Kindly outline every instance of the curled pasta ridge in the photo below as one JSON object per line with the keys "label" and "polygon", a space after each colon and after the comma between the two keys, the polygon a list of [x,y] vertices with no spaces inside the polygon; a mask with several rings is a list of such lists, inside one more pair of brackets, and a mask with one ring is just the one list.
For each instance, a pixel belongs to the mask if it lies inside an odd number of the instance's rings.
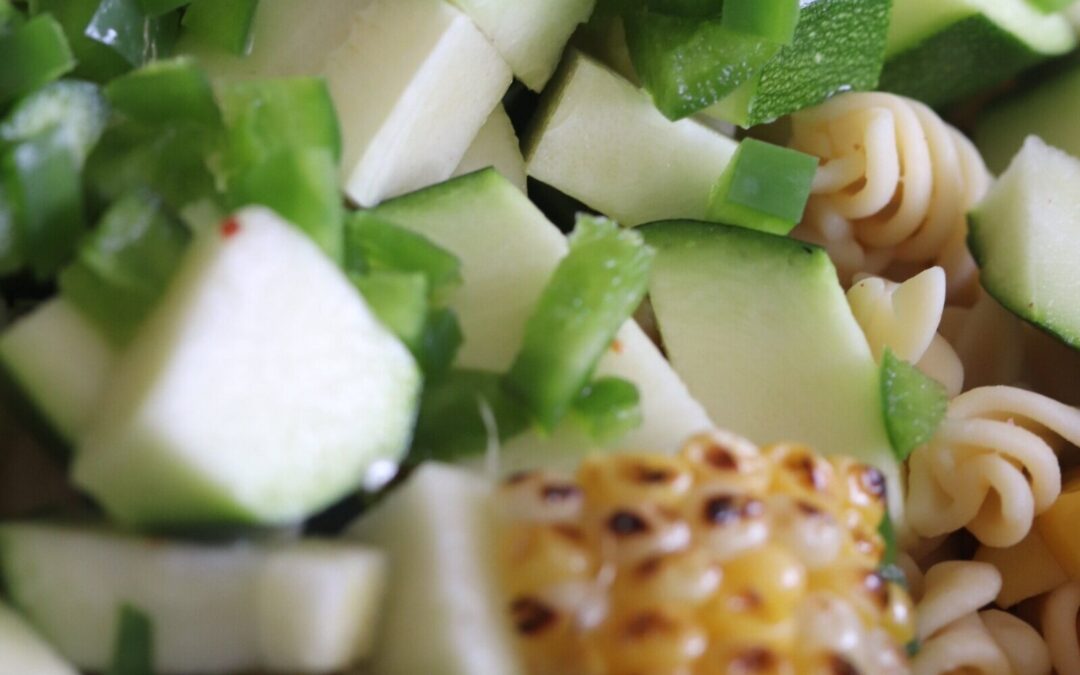
{"label": "curled pasta ridge", "polygon": [[846,282],[857,272],[882,273],[894,262],[919,267],[937,263],[946,269],[951,297],[970,295],[977,270],[966,246],[966,213],[985,193],[993,179],[974,145],[922,103],[895,95],[877,92],[846,94],[794,115],[791,147],[817,156],[823,161],[816,176],[807,212],[796,234],[827,247]]}
{"label": "curled pasta ridge", "polygon": [[1061,492],[1061,472],[1055,449],[1062,439],[1080,445],[1080,411],[1041,395],[1014,387],[994,386],[974,389],[953,399],[944,422],[928,444],[915,450],[909,460],[907,507],[910,526],[919,536],[932,537],[966,528],[988,546],[1007,547],[1019,542],[1029,533],[1035,516],[1048,508]]}
{"label": "curled pasta ridge", "polygon": [[995,610],[979,610],[992,601],[1000,589],[1002,580],[999,572],[991,564],[973,561],[946,561],[930,567],[921,583],[925,589],[917,605],[918,632],[921,648],[912,661],[912,671],[917,675],[941,675],[958,672],[977,673],[983,675],[1009,675],[1013,673],[1044,675],[1050,673],[1050,654],[1041,636],[1029,625],[1009,614]]}
{"label": "curled pasta ridge", "polygon": [[964,373],[963,366],[955,351],[938,332],[943,315],[946,297],[946,273],[939,267],[932,267],[900,284],[875,276],[858,277],[846,295],[853,314],[866,336],[876,361],[880,361],[886,348],[890,348],[897,357],[916,365],[926,374],[942,383],[951,397],[957,395],[962,389]]}

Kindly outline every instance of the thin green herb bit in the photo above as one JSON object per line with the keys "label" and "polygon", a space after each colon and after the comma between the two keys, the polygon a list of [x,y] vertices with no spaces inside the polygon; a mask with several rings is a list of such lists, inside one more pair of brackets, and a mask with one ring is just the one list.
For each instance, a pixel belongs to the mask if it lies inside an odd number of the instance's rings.
{"label": "thin green herb bit", "polygon": [[507,376],[506,386],[524,402],[542,428],[550,431],[562,420],[589,381],[601,357],[610,347],[616,333],[638,307],[646,291],[654,253],[637,231],[623,230],[607,219],[581,216],[570,239],[570,251],[554,272],[526,325],[523,345]]}
{"label": "thin green herb bit", "polygon": [[918,447],[930,440],[946,414],[948,399],[947,393],[941,384],[921,372],[914,366],[896,357],[891,350],[886,348],[881,365],[881,389],[886,429],[896,457],[902,462]]}
{"label": "thin green herb bit", "polygon": [[116,637],[110,666],[107,675],[154,675],[154,629],[152,621],[144,612],[128,604],[124,604],[118,612]]}

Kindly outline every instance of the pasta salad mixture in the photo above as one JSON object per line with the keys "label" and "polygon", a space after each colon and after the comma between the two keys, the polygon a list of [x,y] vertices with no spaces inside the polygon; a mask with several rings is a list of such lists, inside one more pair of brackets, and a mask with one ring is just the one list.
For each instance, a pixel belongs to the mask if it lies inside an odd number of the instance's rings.
{"label": "pasta salad mixture", "polygon": [[418,675],[1080,674],[1080,124],[1080,3],[1058,0],[0,0],[0,675],[323,673]]}

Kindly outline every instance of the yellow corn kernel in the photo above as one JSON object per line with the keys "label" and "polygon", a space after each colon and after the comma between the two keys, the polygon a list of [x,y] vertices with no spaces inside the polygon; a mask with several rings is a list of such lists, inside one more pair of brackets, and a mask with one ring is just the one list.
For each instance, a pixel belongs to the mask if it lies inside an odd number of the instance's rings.
{"label": "yellow corn kernel", "polygon": [[556,675],[577,671],[577,666],[583,659],[582,648],[577,636],[573,615],[536,596],[520,595],[511,600],[509,610],[518,640],[519,649],[531,675]]}
{"label": "yellow corn kernel", "polygon": [[772,492],[791,495],[810,502],[823,510],[832,511],[845,503],[845,496],[832,464],[826,459],[805,446],[794,444],[778,444],[764,449],[764,453],[774,464]]}
{"label": "yellow corn kernel", "polygon": [[589,527],[608,561],[620,566],[635,566],[649,559],[684,549],[691,543],[692,536],[689,525],[674,511],[646,502],[635,506],[617,507],[597,514],[591,519]]}
{"label": "yellow corn kernel", "polygon": [[1036,518],[1036,526],[1046,545],[1060,565],[1071,578],[1080,578],[1080,537],[1076,537],[1076,523],[1080,522],[1080,470],[1074,470],[1065,476],[1060,495],[1050,508]]}
{"label": "yellow corn kernel", "polygon": [[713,597],[720,585],[723,577],[721,567],[702,549],[692,549],[647,559],[618,575],[611,590],[614,602],[620,606],[641,608],[667,601],[694,606],[699,605]]}
{"label": "yellow corn kernel", "polygon": [[579,486],[573,481],[553,473],[534,471],[514,474],[502,482],[498,491],[498,501],[500,505],[500,514],[510,521],[539,522],[575,522],[582,516],[583,494]]}
{"label": "yellow corn kernel", "polygon": [[683,448],[681,455],[688,462],[698,479],[715,487],[737,492],[765,493],[772,479],[772,464],[755,445],[743,438],[727,432],[717,431],[692,437]]}
{"label": "yellow corn kernel", "polygon": [[889,590],[886,582],[876,571],[875,567],[867,567],[841,564],[824,569],[811,571],[809,575],[809,586],[812,591],[831,593],[847,602],[859,615],[867,625],[877,624],[888,607],[889,597]]}
{"label": "yellow corn kernel", "polygon": [[671,508],[677,506],[693,486],[694,476],[687,463],[678,457],[656,454],[624,454],[612,456],[599,456],[586,459],[579,468],[578,479],[587,497],[589,507],[604,509],[613,505],[648,503]]}
{"label": "yellow corn kernel", "polygon": [[748,646],[728,642],[714,646],[705,656],[703,667],[698,671],[703,675],[793,675],[797,672],[795,663],[787,652],[779,651],[763,646]]}
{"label": "yellow corn kernel", "polygon": [[571,525],[535,525],[516,528],[505,535],[501,543],[503,550],[503,568],[510,594],[527,593],[550,586],[586,578],[594,574],[596,565],[581,530]]}
{"label": "yellow corn kernel", "polygon": [[860,524],[865,529],[876,530],[885,513],[886,505],[886,482],[882,473],[876,468],[847,457],[832,458],[833,466],[841,486],[841,490],[847,505],[846,514],[846,523],[850,528]]}
{"label": "yellow corn kernel", "polygon": [[770,535],[770,525],[765,501],[756,495],[706,490],[689,500],[683,514],[698,540],[719,562],[724,562],[765,544]]}
{"label": "yellow corn kernel", "polygon": [[789,549],[811,570],[831,565],[845,548],[851,536],[841,525],[832,513],[821,510],[813,504],[804,500],[781,494],[770,496],[767,506],[771,514],[774,540]]}
{"label": "yellow corn kernel", "polygon": [[639,673],[671,673],[683,671],[690,666],[704,654],[708,645],[708,635],[693,613],[672,605],[661,605],[639,610],[612,618],[600,639],[607,651],[607,662],[612,672]]}
{"label": "yellow corn kernel", "polygon": [[724,578],[718,595],[721,608],[748,616],[755,616],[769,622],[775,622],[791,616],[807,591],[807,576],[805,566],[789,551],[775,544],[768,544],[729,561],[724,567]]}

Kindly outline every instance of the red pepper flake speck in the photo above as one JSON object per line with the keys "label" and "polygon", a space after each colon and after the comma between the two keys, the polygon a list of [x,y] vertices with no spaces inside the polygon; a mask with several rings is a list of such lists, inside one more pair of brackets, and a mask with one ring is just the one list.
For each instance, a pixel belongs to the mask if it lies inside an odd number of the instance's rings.
{"label": "red pepper flake speck", "polygon": [[240,230],[240,223],[234,218],[229,218],[222,223],[220,227],[221,236],[226,239],[230,238],[237,234]]}
{"label": "red pepper flake speck", "polygon": [[621,341],[616,339],[611,342],[611,350],[615,353],[620,355],[623,351],[623,345]]}

